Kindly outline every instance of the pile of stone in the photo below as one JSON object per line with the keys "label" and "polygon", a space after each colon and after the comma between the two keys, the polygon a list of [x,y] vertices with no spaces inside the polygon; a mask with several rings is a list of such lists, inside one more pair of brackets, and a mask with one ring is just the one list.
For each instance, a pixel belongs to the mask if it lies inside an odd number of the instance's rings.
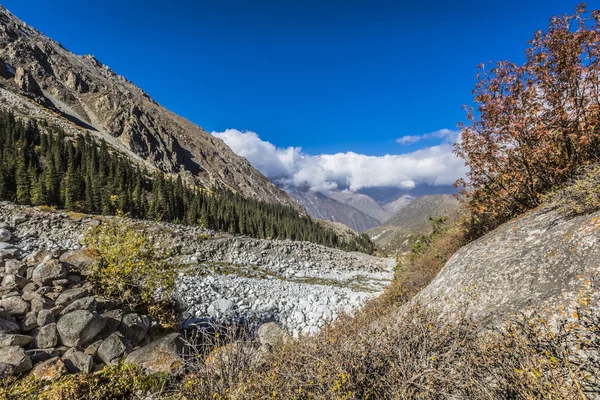
{"label": "pile of stone", "polygon": [[150,372],[171,372],[182,364],[180,358],[183,342],[178,333],[171,334],[154,341],[156,322],[146,316],[114,307],[113,303],[91,293],[92,285],[84,279],[96,262],[81,250],[63,251],[59,249],[47,250],[38,250],[28,254],[21,248],[11,244],[12,234],[5,223],[0,223],[0,376],[23,374],[29,372],[38,379],[54,379],[64,374],[81,372],[88,373],[123,361],[138,365]]}

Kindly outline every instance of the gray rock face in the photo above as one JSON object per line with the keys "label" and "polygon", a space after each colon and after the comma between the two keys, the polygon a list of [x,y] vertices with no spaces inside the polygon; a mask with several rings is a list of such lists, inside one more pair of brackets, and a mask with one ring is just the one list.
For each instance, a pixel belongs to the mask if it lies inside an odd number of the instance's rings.
{"label": "gray rock face", "polygon": [[56,346],[58,342],[57,325],[56,323],[52,323],[34,330],[32,333],[33,340],[32,344],[34,348],[43,349],[47,349],[52,348]]}
{"label": "gray rock face", "polygon": [[42,327],[55,322],[55,318],[53,312],[50,310],[40,310],[38,314],[36,319],[37,325]]}
{"label": "gray rock face", "polygon": [[124,336],[117,332],[115,332],[106,338],[99,347],[97,351],[97,355],[102,361],[108,365],[117,365],[125,353],[131,351],[131,346],[128,340]]}
{"label": "gray rock face", "polygon": [[119,331],[126,338],[130,341],[133,346],[137,345],[145,336],[150,326],[150,322],[146,316],[141,316],[135,313],[131,313],[123,316],[121,323],[119,327]]}
{"label": "gray rock face", "polygon": [[68,289],[61,293],[56,300],[55,304],[59,306],[67,306],[73,302],[88,295],[88,290],[81,288],[75,288],[73,289]]}
{"label": "gray rock face", "polygon": [[80,310],[95,311],[96,309],[97,303],[96,299],[92,296],[88,296],[74,301],[65,308],[61,313],[63,315],[75,310]]}
{"label": "gray rock face", "polygon": [[53,281],[53,280],[65,278],[67,275],[67,271],[62,264],[58,260],[54,259],[51,259],[44,261],[40,264],[33,270],[32,279],[35,281],[40,281],[44,283],[49,283]]}
{"label": "gray rock face", "polygon": [[10,231],[8,229],[4,228],[0,228],[0,242],[6,242],[10,241],[12,236]]}
{"label": "gray rock face", "polygon": [[93,357],[84,353],[84,352],[79,351],[75,348],[71,348],[64,354],[62,359],[69,373],[90,373],[94,366]]}
{"label": "gray rock face", "polygon": [[556,211],[540,208],[503,225],[479,239],[465,246],[453,255],[439,274],[415,299],[422,303],[435,305],[450,315],[463,312],[477,320],[487,321],[492,313],[502,315],[518,311],[533,305],[539,306],[547,302],[568,303],[570,299],[562,294],[577,293],[585,278],[597,271],[600,264],[600,212],[567,220]]}
{"label": "gray rock face", "polygon": [[10,346],[8,347],[0,348],[0,365],[5,364],[10,365],[12,374],[17,375],[27,371],[32,368],[32,363],[31,359],[27,356],[22,348],[18,346]]}
{"label": "gray rock face", "polygon": [[97,314],[86,310],[76,310],[61,317],[58,321],[57,328],[61,343],[69,347],[76,347],[92,340],[105,326],[105,320]]}
{"label": "gray rock face", "polygon": [[125,363],[137,365],[144,369],[149,373],[170,373],[175,371],[182,367],[183,361],[180,356],[183,346],[183,341],[181,337],[178,333],[173,333],[155,341],[146,346],[132,352],[125,358]]}

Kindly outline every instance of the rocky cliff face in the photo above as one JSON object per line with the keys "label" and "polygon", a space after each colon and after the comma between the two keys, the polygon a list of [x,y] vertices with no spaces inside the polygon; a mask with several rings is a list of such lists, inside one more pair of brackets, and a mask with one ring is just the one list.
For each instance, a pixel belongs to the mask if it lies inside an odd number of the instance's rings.
{"label": "rocky cliff face", "polygon": [[[60,45],[18,19],[0,5],[0,89],[27,100],[27,108],[33,108],[39,119],[47,112],[63,120],[77,130],[95,135],[126,152],[133,158],[140,159],[148,165],[167,173],[182,174],[192,183],[207,187],[214,185],[231,188],[247,196],[270,202],[289,205],[302,210],[286,193],[276,187],[266,178],[251,166],[247,160],[234,154],[220,139],[215,138],[196,125],[178,116],[161,106],[146,93],[90,55],[76,56]],[[32,110],[25,111],[18,109],[13,109],[17,114],[21,111],[24,116],[32,116]]]}
{"label": "rocky cliff face", "polygon": [[[503,225],[474,242],[465,246],[455,253],[435,279],[418,295],[417,299],[440,308],[448,314],[465,313],[476,320],[499,320],[498,316],[503,316],[526,309],[532,306],[568,309],[579,296],[587,296],[586,288],[593,284],[600,265],[600,212],[567,220],[559,212],[547,208],[535,210]],[[590,295],[598,295],[597,288]]]}

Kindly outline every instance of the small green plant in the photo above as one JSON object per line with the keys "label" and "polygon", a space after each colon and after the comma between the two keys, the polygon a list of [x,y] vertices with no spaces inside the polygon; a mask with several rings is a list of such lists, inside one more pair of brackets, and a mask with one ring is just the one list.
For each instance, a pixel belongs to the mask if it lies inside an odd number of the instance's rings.
{"label": "small green plant", "polygon": [[96,255],[99,262],[89,279],[101,294],[117,303],[134,309],[141,306],[149,311],[156,310],[157,303],[167,301],[173,289],[178,267],[168,258],[172,255],[141,230],[135,230],[131,228],[123,217],[117,217],[111,220],[106,221],[86,234],[83,241],[90,251]]}

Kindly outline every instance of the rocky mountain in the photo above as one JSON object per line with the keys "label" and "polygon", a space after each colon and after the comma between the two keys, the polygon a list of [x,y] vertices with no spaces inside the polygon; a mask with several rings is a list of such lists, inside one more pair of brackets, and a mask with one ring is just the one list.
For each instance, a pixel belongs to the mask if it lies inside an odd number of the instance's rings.
{"label": "rocky mountain", "polygon": [[429,233],[431,229],[431,224],[428,217],[447,216],[458,211],[459,203],[452,195],[443,194],[441,195],[430,195],[418,197],[402,208],[390,219],[380,226],[370,229],[366,232],[375,244],[390,254],[407,250],[414,241],[421,235]]}
{"label": "rocky mountain", "polygon": [[372,198],[364,194],[345,190],[346,191],[332,191],[329,193],[329,197],[338,201],[341,203],[351,206],[366,214],[382,223],[389,219],[395,213],[387,211],[376,201]]}
{"label": "rocky mountain", "polygon": [[295,188],[287,190],[294,199],[305,208],[309,215],[315,218],[337,222],[341,223],[349,227],[358,232],[363,232],[380,224],[378,220],[368,215],[349,205],[342,203],[319,192],[315,192],[305,188]]}
{"label": "rocky mountain", "polygon": [[[391,202],[384,204],[383,209],[387,212],[391,214],[390,217],[397,213],[415,199],[415,197],[410,195],[402,195],[397,199]],[[386,221],[381,221],[384,222]]]}
{"label": "rocky mountain", "polygon": [[0,106],[22,116],[42,120],[61,126],[71,133],[89,133],[104,140],[132,158],[166,173],[183,175],[190,183],[204,187],[220,186],[230,188],[246,196],[291,206],[301,211],[301,207],[254,168],[247,160],[234,154],[225,143],[209,134],[200,127],[162,107],[146,93],[123,77],[118,75],[91,55],[79,56],[70,52],[58,43],[23,22],[0,5]]}

